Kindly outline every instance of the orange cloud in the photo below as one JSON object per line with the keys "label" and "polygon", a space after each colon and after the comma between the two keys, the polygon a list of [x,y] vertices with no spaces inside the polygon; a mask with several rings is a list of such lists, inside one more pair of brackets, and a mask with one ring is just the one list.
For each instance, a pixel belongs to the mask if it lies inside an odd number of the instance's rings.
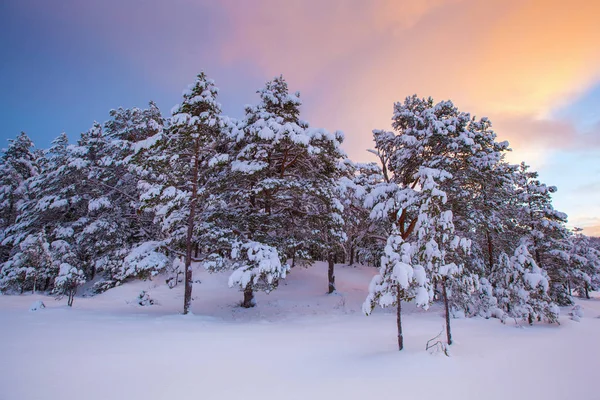
{"label": "orange cloud", "polygon": [[[600,14],[600,2],[578,0],[567,2],[556,0],[427,1],[417,2],[407,0],[367,2],[329,1],[289,1],[266,0],[261,2],[226,2],[225,6],[234,29],[222,47],[222,56],[228,63],[253,62],[269,76],[284,73],[290,81],[291,87],[301,89],[304,95],[308,119],[313,123],[346,132],[348,153],[357,159],[367,158],[364,149],[371,146],[371,129],[389,127],[393,103],[413,93],[438,99],[452,99],[460,108],[481,116],[492,115],[500,137],[513,138],[515,150],[535,153],[535,148],[552,146],[547,135],[521,132],[517,134],[507,131],[516,127],[514,121],[526,114],[536,128],[553,109],[566,103],[600,79],[600,25],[594,18]],[[551,131],[564,128],[558,123]]]}
{"label": "orange cloud", "polygon": [[600,218],[596,217],[587,218],[583,217],[574,221],[574,223],[571,223],[572,226],[582,228],[583,232],[582,233],[588,236],[600,237]]}

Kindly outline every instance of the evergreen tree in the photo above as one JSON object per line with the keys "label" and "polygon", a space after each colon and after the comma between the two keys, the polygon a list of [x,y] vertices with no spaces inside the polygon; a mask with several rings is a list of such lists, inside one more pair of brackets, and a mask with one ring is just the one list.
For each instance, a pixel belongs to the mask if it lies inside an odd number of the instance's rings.
{"label": "evergreen tree", "polygon": [[373,188],[365,202],[365,206],[372,209],[371,214],[372,218],[397,224],[400,235],[414,247],[413,262],[424,266],[433,285],[441,284],[446,313],[448,343],[452,343],[449,317],[448,280],[456,279],[463,269],[464,258],[468,256],[471,240],[454,234],[454,209],[462,215],[466,212],[458,208],[459,200],[468,198],[470,186],[462,183],[469,181],[473,171],[489,168],[502,159],[500,152],[506,145],[496,143],[494,135],[487,130],[486,121],[476,121],[468,114],[461,112],[449,101],[434,104],[432,99],[422,99],[412,96],[394,106],[393,126],[396,132],[374,131],[376,153],[382,164],[383,182]]}
{"label": "evergreen tree", "polygon": [[568,272],[564,267],[568,262],[568,256],[565,252],[568,246],[567,241],[569,233],[565,226],[567,215],[554,209],[552,205],[551,194],[557,191],[557,187],[544,185],[538,178],[538,173],[530,170],[526,163],[521,163],[515,175],[516,193],[520,208],[518,219],[519,227],[522,233],[532,244],[533,254],[537,265],[546,271],[551,281],[551,296],[554,301],[560,304],[567,305],[572,303],[568,291]]}
{"label": "evergreen tree", "polygon": [[369,294],[363,305],[363,311],[369,316],[377,305],[383,307],[396,306],[397,318],[398,342],[399,351],[404,347],[401,315],[402,309],[402,301],[406,302],[415,300],[416,304],[428,309],[430,298],[430,283],[426,276],[423,266],[414,264],[411,244],[403,241],[398,229],[394,226],[384,249],[384,254],[381,258],[379,273],[372,280],[369,287]]}
{"label": "evergreen tree", "polygon": [[19,209],[23,202],[27,200],[28,192],[26,185],[28,179],[38,174],[39,170],[37,163],[38,154],[32,149],[34,145],[30,138],[23,132],[15,139],[10,139],[8,148],[4,150],[0,160],[0,193],[0,265],[6,261],[10,254],[11,246],[5,243],[5,235],[7,230],[16,220],[19,214]]}
{"label": "evergreen tree", "polygon": [[268,293],[276,288],[280,279],[284,278],[289,270],[289,265],[281,261],[279,254],[275,248],[258,242],[247,242],[234,247],[232,255],[234,270],[229,279],[229,287],[237,287],[244,291],[244,299],[243,306],[247,308],[255,306],[255,299],[252,291],[261,290]]}
{"label": "evergreen tree", "polygon": [[575,228],[568,240],[568,284],[569,292],[574,289],[580,297],[590,298],[589,291],[597,291],[600,287],[600,251],[592,246],[589,238],[581,233],[581,229]]}
{"label": "evergreen tree", "polygon": [[[299,94],[290,94],[285,80],[280,76],[269,82],[259,91],[260,101],[258,105],[246,107],[246,117],[231,134],[234,140],[231,152],[230,183],[223,191],[227,206],[222,218],[236,235],[236,240],[245,243],[259,243],[274,249],[282,260],[298,258],[313,253],[325,253],[330,260],[331,255],[344,239],[341,216],[342,207],[336,189],[338,180],[341,176],[339,163],[345,157],[339,147],[343,139],[342,133],[331,134],[323,129],[309,128],[308,123],[300,120],[300,103]],[[261,288],[250,286],[241,288],[244,293],[243,307],[253,306],[253,290]],[[282,267],[279,276],[284,277],[287,267]],[[333,286],[333,276],[330,271],[330,291]]]}
{"label": "evergreen tree", "polygon": [[55,279],[54,291],[59,299],[66,295],[68,299],[68,306],[71,307],[78,287],[86,281],[84,272],[80,269],[67,263],[62,263],[60,266],[58,275]]}
{"label": "evergreen tree", "polygon": [[514,252],[514,256],[509,259],[505,253],[501,254],[495,271],[490,278],[495,287],[496,297],[498,301],[498,305],[506,311],[507,315],[513,318],[527,320],[531,325],[535,319],[545,318],[550,322],[558,322],[559,309],[549,297],[549,282],[546,273],[538,267],[525,244],[521,244]]}
{"label": "evergreen tree", "polygon": [[218,178],[217,166],[228,159],[224,151],[226,121],[221,115],[221,106],[216,100],[218,91],[213,82],[202,72],[193,84],[184,92],[182,104],[176,107],[169,121],[167,130],[152,140],[153,144],[144,153],[144,158],[140,163],[139,168],[151,171],[141,183],[142,192],[141,197],[145,209],[153,211],[165,235],[166,244],[174,251],[185,256],[185,288],[183,314],[189,313],[192,296],[192,262],[195,244],[211,236],[205,231],[207,219],[204,212],[211,207],[211,187]]}

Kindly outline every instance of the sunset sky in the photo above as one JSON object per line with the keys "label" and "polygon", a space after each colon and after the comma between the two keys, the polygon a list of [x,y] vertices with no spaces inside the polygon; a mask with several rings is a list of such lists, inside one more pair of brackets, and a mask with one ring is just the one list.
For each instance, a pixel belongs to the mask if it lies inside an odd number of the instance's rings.
{"label": "sunset sky", "polygon": [[283,74],[293,91],[299,90],[304,103],[302,118],[316,126],[345,131],[345,149],[356,162],[370,160],[366,149],[372,147],[371,129],[390,129],[393,103],[413,94],[438,100],[450,99],[462,110],[490,118],[500,139],[511,141],[513,163],[524,160],[540,172],[542,181],[559,187],[554,206],[569,215],[569,226],[583,227],[588,235],[600,235],[600,2],[589,0],[463,0],[301,0],[205,1],[183,0],[1,0],[0,5],[0,88],[1,146],[21,131],[27,132],[41,148],[64,130],[73,141],[95,121],[106,121],[110,108],[144,106],[154,99],[166,116],[179,100],[182,91],[202,69],[215,80],[221,90],[220,100],[227,115],[241,118],[244,104],[257,102],[256,90],[275,75]]}

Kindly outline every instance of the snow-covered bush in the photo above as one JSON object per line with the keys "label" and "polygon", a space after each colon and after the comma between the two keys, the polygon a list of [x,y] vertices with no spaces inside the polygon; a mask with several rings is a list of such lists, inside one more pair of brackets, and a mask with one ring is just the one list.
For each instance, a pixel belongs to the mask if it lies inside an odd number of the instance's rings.
{"label": "snow-covered bush", "polygon": [[568,314],[570,315],[572,320],[579,322],[584,315],[583,307],[579,306],[581,305],[576,305],[574,306],[573,306],[570,313]]}
{"label": "snow-covered bush", "polygon": [[167,275],[166,283],[171,290],[183,281],[183,276],[185,272],[185,263],[177,256],[167,267]]}
{"label": "snow-covered bush", "polygon": [[35,311],[40,310],[46,308],[45,304],[40,300],[37,300],[30,306],[29,311]]}
{"label": "snow-covered bush", "polygon": [[138,296],[137,300],[136,300],[139,305],[142,306],[150,306],[154,304],[154,300],[149,296],[148,292],[142,290]]}
{"label": "snow-covered bush", "polygon": [[527,320],[531,324],[537,319],[545,318],[550,322],[557,322],[560,310],[551,300],[548,294],[549,290],[549,283],[546,273],[538,267],[528,250],[526,244],[521,244],[515,251],[514,256],[509,259],[505,253],[501,254],[496,271],[490,278],[495,287],[495,295],[498,300],[499,307],[506,311],[508,317]]}
{"label": "snow-covered bush", "polygon": [[255,290],[260,290],[268,293],[277,287],[280,279],[284,279],[290,268],[287,263],[282,263],[277,250],[273,247],[257,242],[252,241],[234,247],[232,254],[235,269],[229,278],[229,287],[237,287],[244,292],[244,299],[242,306],[247,308],[255,306],[254,293]]}
{"label": "snow-covered bush", "polygon": [[66,295],[68,298],[68,306],[72,306],[77,287],[84,283],[85,283],[85,277],[83,271],[80,269],[67,263],[61,263],[58,276],[55,279],[55,284],[54,291],[59,299]]}
{"label": "snow-covered bush", "polygon": [[159,250],[164,243],[157,241],[147,241],[131,249],[128,255],[124,258],[120,268],[114,270],[112,274],[115,280],[119,281],[123,281],[131,277],[147,278],[155,275],[161,272],[166,268],[170,261],[168,257]]}

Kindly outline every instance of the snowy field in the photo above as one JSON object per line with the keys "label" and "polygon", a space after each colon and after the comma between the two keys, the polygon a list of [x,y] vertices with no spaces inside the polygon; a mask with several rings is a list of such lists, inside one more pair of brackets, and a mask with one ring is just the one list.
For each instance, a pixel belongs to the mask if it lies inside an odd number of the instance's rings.
{"label": "snowy field", "polygon": [[[585,310],[581,322],[570,321],[567,309],[562,309],[561,326],[542,324],[520,328],[513,323],[504,325],[495,319],[456,319],[452,321],[455,343],[451,348],[451,357],[425,352],[425,343],[440,332],[444,322],[438,305],[426,312],[406,306],[404,318],[405,351],[397,352],[394,311],[377,310],[368,318],[360,312],[370,279],[375,272],[372,268],[336,266],[338,293],[327,295],[326,266],[320,263],[308,269],[295,268],[275,293],[257,295],[258,307],[248,310],[237,307],[242,294],[227,287],[227,275],[196,272],[195,278],[202,280],[194,288],[193,315],[179,315],[183,300],[183,285],[168,290],[162,278],[128,284],[92,298],[76,298],[72,310],[66,306],[66,298],[60,301],[38,295],[0,296],[0,400],[185,399],[425,399],[542,399],[547,400],[600,399],[600,387],[597,383],[600,361],[600,299],[578,302]],[[147,307],[138,306],[135,300],[141,290],[147,290],[155,305]],[[30,305],[41,298],[47,309],[29,312]]]}

